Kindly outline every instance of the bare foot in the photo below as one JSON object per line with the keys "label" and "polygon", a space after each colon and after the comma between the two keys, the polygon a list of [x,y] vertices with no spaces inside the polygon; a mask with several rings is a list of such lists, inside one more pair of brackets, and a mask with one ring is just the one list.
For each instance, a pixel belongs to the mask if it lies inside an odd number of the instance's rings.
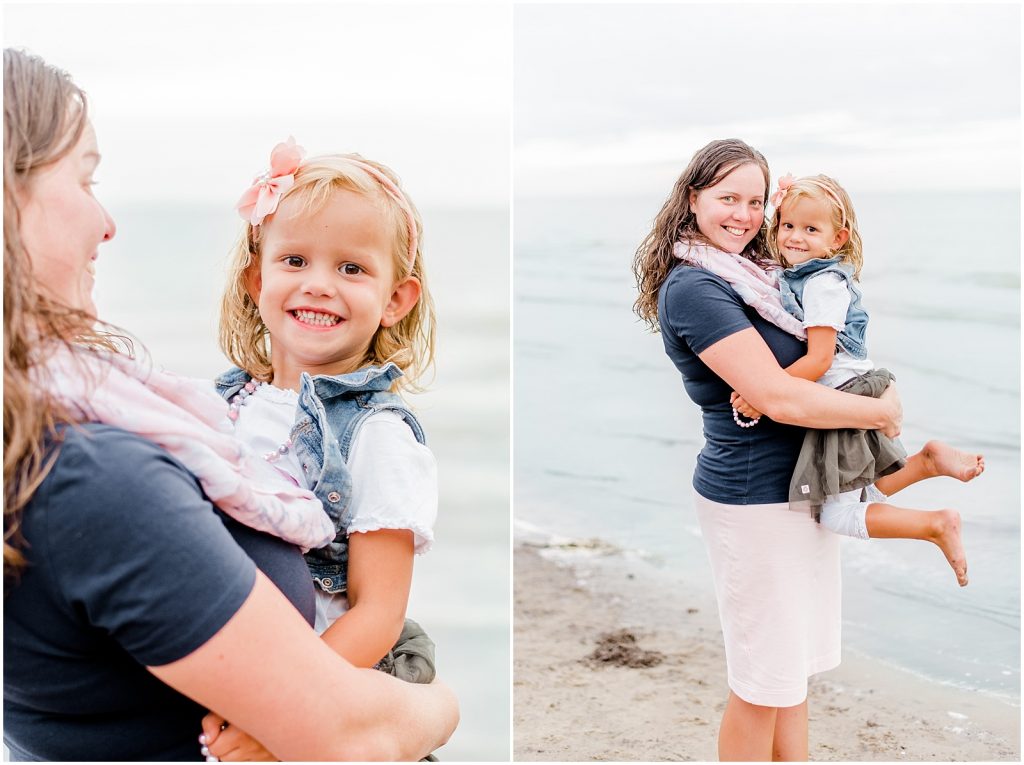
{"label": "bare foot", "polygon": [[961,587],[968,585],[966,557],[963,548],[961,538],[961,524],[959,512],[953,510],[934,511],[934,522],[931,540],[941,549],[955,573]]}
{"label": "bare foot", "polygon": [[941,441],[933,440],[925,444],[921,451],[925,468],[931,476],[947,476],[955,478],[963,482],[968,482],[981,474],[985,468],[983,455],[963,452]]}

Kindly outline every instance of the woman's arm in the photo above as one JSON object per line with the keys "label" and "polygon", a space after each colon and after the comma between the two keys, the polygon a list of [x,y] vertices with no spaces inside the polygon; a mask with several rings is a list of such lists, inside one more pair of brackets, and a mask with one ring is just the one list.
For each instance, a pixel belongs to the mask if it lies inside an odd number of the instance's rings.
{"label": "woman's arm", "polygon": [[878,429],[891,438],[899,434],[902,421],[902,407],[893,385],[878,399],[839,392],[828,387],[790,376],[781,367],[755,328],[750,327],[729,335],[711,345],[699,354],[699,358],[752,406],[778,422],[819,429],[850,428]]}
{"label": "woman's arm", "polygon": [[310,629],[301,616],[262,573],[257,572],[255,586],[246,601],[230,620],[202,646],[177,662],[148,668],[159,679],[242,728],[265,745],[268,750],[281,760],[417,760],[445,743],[458,723],[457,701],[451,691],[442,684],[421,685],[405,683],[378,671],[357,669],[340,657]]}
{"label": "woman's arm", "polygon": [[350,608],[323,633],[322,638],[338,653],[358,667],[373,667],[394,645],[402,632],[411,583],[414,554],[414,534],[408,529],[383,529],[378,531],[350,534],[349,541],[347,592]]}
{"label": "woman's arm", "polygon": [[[814,382],[818,380],[831,367],[835,354],[837,331],[831,326],[807,327],[807,353],[784,369],[791,376]],[[761,413],[749,405],[745,399],[734,392],[730,403],[742,414],[751,418],[759,417]]]}

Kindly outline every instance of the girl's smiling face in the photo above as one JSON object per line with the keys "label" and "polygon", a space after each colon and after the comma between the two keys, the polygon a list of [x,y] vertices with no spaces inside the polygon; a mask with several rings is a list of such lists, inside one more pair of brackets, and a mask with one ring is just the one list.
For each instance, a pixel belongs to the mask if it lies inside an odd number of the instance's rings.
{"label": "girl's smiling face", "polygon": [[831,257],[833,253],[844,245],[849,237],[849,231],[845,228],[837,230],[832,222],[829,204],[801,194],[794,199],[784,199],[779,212],[779,222],[776,240],[777,250],[787,265],[794,266],[814,259]]}
{"label": "girl's smiling face", "polygon": [[374,200],[353,191],[337,189],[323,207],[312,214],[303,210],[300,196],[285,197],[275,214],[264,223],[258,268],[250,269],[247,287],[270,334],[275,386],[297,388],[300,372],[336,375],[356,370],[363,362],[375,333],[382,326],[391,326],[405,316],[419,298],[419,282],[411,276],[396,283],[391,239],[383,217]]}
{"label": "girl's smiling face", "polygon": [[764,220],[764,202],[766,187],[764,175],[760,167],[753,163],[746,163],[735,168],[716,184],[700,190],[691,190],[689,196],[690,209],[694,212],[700,233],[715,247],[728,253],[740,253],[758,233]]}
{"label": "girl's smiling face", "polygon": [[100,159],[95,135],[91,124],[87,124],[80,138],[71,151],[59,160],[34,172],[23,199],[19,200],[20,218],[19,232],[24,246],[29,255],[38,288],[45,295],[69,307],[95,317],[96,309],[92,295],[95,279],[95,261],[98,255],[98,245],[113,238],[116,228],[113,220],[93,194],[93,176]]}

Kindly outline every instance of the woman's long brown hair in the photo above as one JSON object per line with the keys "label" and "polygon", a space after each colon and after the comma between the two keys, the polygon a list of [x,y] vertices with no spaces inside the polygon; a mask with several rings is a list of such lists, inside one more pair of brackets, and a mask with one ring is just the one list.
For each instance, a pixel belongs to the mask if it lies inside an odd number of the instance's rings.
{"label": "woman's long brown hair", "polygon": [[57,424],[75,421],[73,416],[46,395],[44,352],[61,344],[79,348],[117,350],[126,338],[94,329],[95,318],[61,304],[41,294],[33,275],[31,259],[21,238],[19,202],[31,193],[32,174],[66,156],[75,147],[87,125],[86,97],[66,73],[23,51],[4,49],[4,329],[3,416],[4,542],[4,585],[25,566],[20,515],[53,464],[57,452],[45,444],[59,441]]}
{"label": "woman's long brown hair", "polygon": [[[672,254],[674,244],[681,240],[698,241],[702,239],[689,200],[690,192],[697,191],[713,186],[738,167],[747,164],[755,164],[762,169],[765,179],[765,203],[768,196],[769,170],[766,160],[760,153],[738,138],[712,141],[697,152],[676,182],[670,195],[656,217],[651,230],[639,246],[634,256],[633,269],[639,294],[634,304],[634,311],[655,332],[659,331],[658,316],[658,297],[660,289],[668,275],[679,262]],[[765,256],[765,228],[763,226],[741,254],[752,260],[761,261]]]}

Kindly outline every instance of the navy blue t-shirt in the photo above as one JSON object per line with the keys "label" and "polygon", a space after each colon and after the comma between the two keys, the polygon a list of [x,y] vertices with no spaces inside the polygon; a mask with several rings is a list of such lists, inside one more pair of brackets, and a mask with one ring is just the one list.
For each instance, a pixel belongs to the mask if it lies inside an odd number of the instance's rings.
{"label": "navy blue t-shirt", "polygon": [[713,372],[698,358],[698,354],[735,332],[754,327],[762,337],[783,368],[807,353],[805,343],[768,322],[747,305],[725,280],[701,268],[679,265],[671,272],[660,289],[658,314],[666,352],[682,375],[686,393],[702,408],[705,444],[698,457],[692,485],[704,497],[725,504],[756,504],[788,501],[789,483],[803,439],[804,429],[777,423],[764,416],[755,427],[741,428],[734,423],[730,401],[731,387]]}
{"label": "navy blue t-shirt", "polygon": [[191,654],[228,622],[251,592],[257,564],[312,625],[314,606],[313,583],[298,549],[278,539],[247,528],[216,511],[203,494],[196,478],[163,449],[144,439],[109,426],[87,424],[81,431],[66,427],[58,458],[23,514],[24,553],[29,563],[15,584],[8,584],[4,607],[4,738],[14,760],[199,760],[200,721],[206,710],[156,679],[145,667],[167,664]]}

